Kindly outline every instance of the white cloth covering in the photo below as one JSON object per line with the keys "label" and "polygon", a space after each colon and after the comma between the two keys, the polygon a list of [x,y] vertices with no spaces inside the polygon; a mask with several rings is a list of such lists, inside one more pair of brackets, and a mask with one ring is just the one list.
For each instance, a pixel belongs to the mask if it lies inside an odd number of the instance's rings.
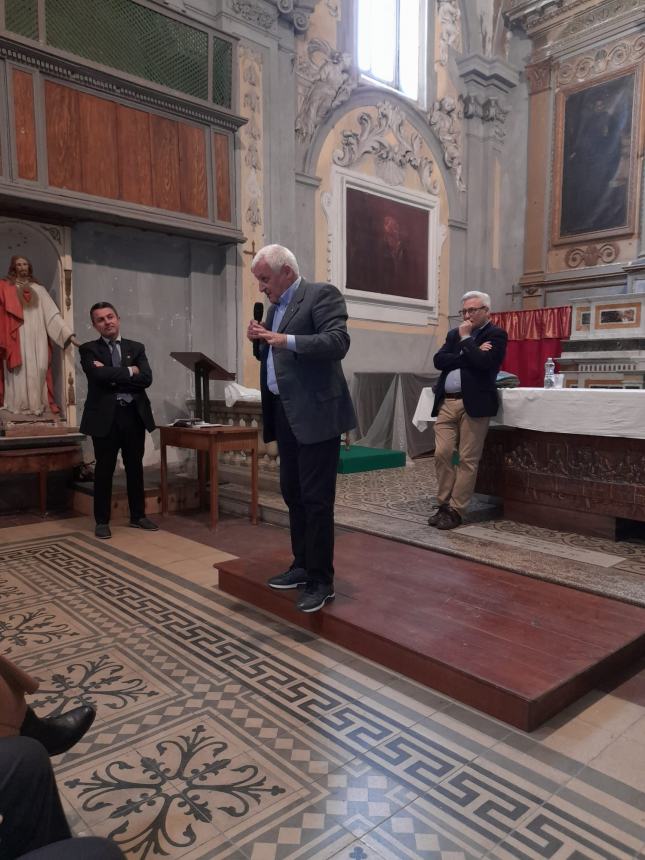
{"label": "white cloth covering", "polygon": [[22,365],[10,372],[5,365],[4,374],[5,389],[4,396],[4,408],[16,414],[42,414],[49,406],[46,379],[49,360],[48,339],[62,348],[73,333],[63,319],[56,304],[44,287],[32,281],[30,288],[38,299],[36,304],[23,306],[24,321],[19,330]]}
{"label": "white cloth covering", "polygon": [[[638,389],[573,389],[514,388],[499,391],[501,404],[498,414],[491,421],[491,426],[508,426],[544,432],[628,438],[645,438],[645,391]],[[431,417],[434,395],[431,388],[425,388],[421,393],[413,419],[413,424],[420,430],[425,429],[430,421],[435,420]]]}

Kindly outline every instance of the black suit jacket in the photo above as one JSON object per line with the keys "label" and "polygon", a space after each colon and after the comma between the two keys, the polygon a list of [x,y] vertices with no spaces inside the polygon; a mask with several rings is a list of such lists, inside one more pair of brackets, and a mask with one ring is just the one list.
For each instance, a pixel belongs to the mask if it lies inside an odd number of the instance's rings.
{"label": "black suit jacket", "polygon": [[[456,369],[461,370],[461,388],[465,411],[470,417],[482,417],[493,416],[498,412],[499,402],[496,386],[496,377],[504,359],[508,337],[506,331],[490,323],[470,337],[461,340],[458,328],[450,330],[444,344],[434,357],[434,365],[442,373],[434,388],[435,398],[432,415],[437,416],[445,391],[445,379],[449,372]],[[489,340],[492,345],[491,351],[484,351],[479,348],[480,344]]]}
{"label": "black suit jacket", "polygon": [[[350,338],[346,325],[347,313],[345,301],[339,290],[331,284],[308,282],[302,279],[289,304],[279,325],[278,332],[295,335],[296,351],[277,349],[273,350],[274,367],[282,404],[289,424],[298,442],[302,444],[311,444],[331,439],[356,426],[356,418],[341,363],[349,348]],[[268,345],[261,343],[260,353],[261,367],[261,388],[265,442],[274,441],[275,435],[272,398],[267,387],[267,367]],[[275,309],[272,305],[267,316],[266,326],[271,329]]]}
{"label": "black suit jacket", "polygon": [[[128,393],[132,395],[139,414],[146,429],[151,432],[156,427],[149,400],[145,390],[152,384],[152,372],[145,353],[144,344],[122,338],[120,342],[122,366],[114,368],[111,364],[111,352],[102,337],[96,340],[85,343],[80,347],[81,364],[88,380],[88,391],[80,427],[80,432],[93,436],[100,437],[108,435],[114,418],[114,413],[117,406],[116,393]],[[135,365],[139,370],[138,374],[132,376],[127,368]],[[95,367],[93,361],[100,361],[104,367]]]}

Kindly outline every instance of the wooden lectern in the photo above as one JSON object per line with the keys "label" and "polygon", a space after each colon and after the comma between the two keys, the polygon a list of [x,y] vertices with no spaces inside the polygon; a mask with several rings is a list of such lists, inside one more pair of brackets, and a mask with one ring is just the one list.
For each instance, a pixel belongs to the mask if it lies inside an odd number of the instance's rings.
{"label": "wooden lectern", "polygon": [[235,380],[235,374],[227,371],[200,352],[171,352],[170,356],[179,362],[188,369],[194,372],[195,376],[196,417],[206,422],[210,422],[209,379],[222,380]]}

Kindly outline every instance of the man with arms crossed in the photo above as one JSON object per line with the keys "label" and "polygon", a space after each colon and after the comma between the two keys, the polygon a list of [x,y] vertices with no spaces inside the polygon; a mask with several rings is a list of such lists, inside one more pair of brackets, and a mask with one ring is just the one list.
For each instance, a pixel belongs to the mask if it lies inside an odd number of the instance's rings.
{"label": "man with arms crossed", "polygon": [[[504,359],[508,333],[490,322],[490,296],[480,291],[469,291],[462,298],[462,321],[458,328],[449,331],[445,343],[434,357],[434,365],[442,373],[435,387],[435,398],[432,415],[437,417],[435,425],[435,464],[438,483],[438,508],[428,521],[429,525],[442,529],[453,529],[461,524],[475,487],[477,472],[491,416],[497,413],[499,404],[496,383],[497,374]],[[459,455],[459,465],[453,465],[453,454],[456,449]]]}
{"label": "man with arms crossed", "polygon": [[125,467],[130,515],[130,526],[147,530],[158,530],[158,526],[145,516],[145,503],[143,469],[142,463],[145,445],[145,431],[153,432],[155,424],[146,390],[152,383],[152,375],[143,344],[120,338],[120,319],[114,307],[109,302],[98,302],[90,310],[90,319],[101,337],[80,346],[81,363],[88,380],[88,391],[80,428],[81,432],[92,436],[96,461],[94,491],[95,537],[111,538],[110,519],[113,475],[119,450]]}
{"label": "man with arms crossed", "polygon": [[247,330],[248,339],[260,342],[261,388],[265,442],[278,440],[281,491],[289,510],[293,562],[289,570],[269,580],[268,585],[275,589],[305,588],[296,605],[303,612],[315,612],[335,597],[333,585],[334,503],[341,434],[356,425],[355,415],[341,364],[350,346],[345,301],[337,288],[330,284],[308,282],[300,277],[297,260],[290,250],[280,245],[269,245],[259,250],[252,262],[252,271],[271,306],[265,324],[251,321]]}

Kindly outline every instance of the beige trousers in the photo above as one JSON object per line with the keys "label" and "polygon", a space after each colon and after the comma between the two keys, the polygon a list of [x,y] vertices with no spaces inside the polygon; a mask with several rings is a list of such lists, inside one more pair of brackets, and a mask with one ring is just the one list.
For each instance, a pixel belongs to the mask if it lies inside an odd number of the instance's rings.
{"label": "beige trousers", "polygon": [[[466,413],[462,399],[445,399],[441,405],[435,424],[435,464],[438,483],[437,497],[439,504],[448,504],[463,516],[473,494],[476,481],[478,467],[490,421],[489,417],[472,418]],[[456,467],[453,463],[453,454],[456,449],[459,454],[459,462]]]}

